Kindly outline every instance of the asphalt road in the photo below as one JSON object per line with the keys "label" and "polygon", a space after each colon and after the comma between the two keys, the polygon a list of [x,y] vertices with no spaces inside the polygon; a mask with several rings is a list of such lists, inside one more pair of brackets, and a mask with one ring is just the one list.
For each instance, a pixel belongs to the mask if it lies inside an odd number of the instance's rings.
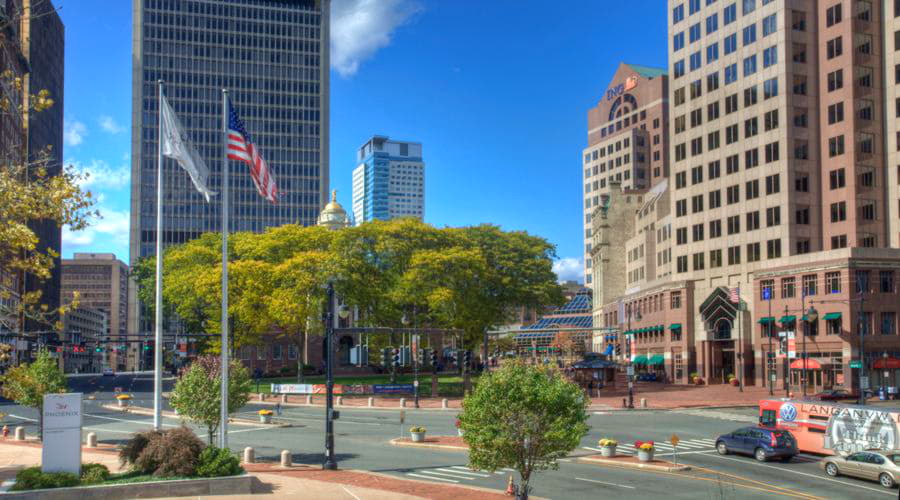
{"label": "asphalt road", "polygon": [[[534,495],[556,499],[582,499],[621,494],[641,498],[751,498],[774,497],[848,499],[897,497],[897,490],[885,490],[875,483],[843,477],[829,478],[817,467],[817,457],[802,456],[787,464],[776,462],[760,463],[751,458],[733,455],[719,456],[713,448],[715,436],[755,422],[755,410],[714,410],[595,412],[590,418],[591,431],[578,448],[554,470],[540,472],[532,480]],[[455,435],[455,411],[405,410],[405,424],[399,424],[399,410],[341,409],[341,418],[335,423],[335,453],[341,468],[374,471],[408,479],[504,489],[511,471],[488,472],[468,470],[466,452],[390,446],[390,439],[405,435],[411,425],[424,425],[432,435]],[[280,420],[293,426],[278,428],[250,425],[230,425],[229,444],[236,452],[252,445],[260,458],[276,461],[282,449],[290,450],[296,463],[322,463],[324,445],[323,408],[285,407]],[[135,395],[135,404],[152,408],[152,380],[149,375],[108,377],[72,378],[70,390],[94,396],[94,400],[85,400],[84,432],[97,432],[100,442],[121,443],[133,432],[151,427],[152,417],[105,410],[101,405],[113,402],[116,387]],[[577,457],[594,454],[599,438],[615,437],[624,451],[635,440],[652,440],[658,443],[657,455],[670,460],[674,450],[664,444],[673,433],[680,437],[677,461],[694,466],[690,473],[663,473],[577,463]],[[36,432],[36,411],[5,402],[0,410],[8,414],[7,424],[26,426],[28,433]],[[255,418],[255,411],[266,406],[251,404],[240,411],[240,416]],[[178,419],[164,418],[166,428],[181,425]],[[206,439],[206,430],[192,426],[201,438]]]}

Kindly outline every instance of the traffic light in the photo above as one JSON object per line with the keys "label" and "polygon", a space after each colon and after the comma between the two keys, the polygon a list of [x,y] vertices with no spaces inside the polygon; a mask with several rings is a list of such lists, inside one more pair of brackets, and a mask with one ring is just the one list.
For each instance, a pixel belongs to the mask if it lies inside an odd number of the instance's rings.
{"label": "traffic light", "polygon": [[464,366],[469,367],[471,366],[472,360],[472,352],[468,350],[466,350],[463,355],[463,362]]}
{"label": "traffic light", "polygon": [[384,369],[388,369],[391,364],[391,349],[386,347],[382,349],[382,364]]}
{"label": "traffic light", "polygon": [[425,364],[425,348],[421,348],[417,350],[416,357],[416,361],[417,365],[421,366]]}
{"label": "traffic light", "polygon": [[431,365],[434,369],[436,372],[437,368],[437,354],[438,356],[437,350],[432,350],[430,354],[430,359]]}
{"label": "traffic light", "polygon": [[396,368],[400,366],[401,362],[400,357],[400,350],[396,348],[394,349],[393,350],[392,361],[392,365]]}
{"label": "traffic light", "polygon": [[101,353],[105,350],[102,347],[98,346],[95,348],[95,352],[100,353]]}

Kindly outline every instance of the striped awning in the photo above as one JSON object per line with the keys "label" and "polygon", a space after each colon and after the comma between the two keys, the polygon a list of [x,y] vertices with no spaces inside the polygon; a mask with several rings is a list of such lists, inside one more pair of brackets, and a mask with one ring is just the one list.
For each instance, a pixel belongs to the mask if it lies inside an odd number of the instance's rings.
{"label": "striped awning", "polygon": [[831,312],[833,313],[828,313],[824,315],[823,319],[826,320],[834,320],[841,319],[842,313],[838,312]]}

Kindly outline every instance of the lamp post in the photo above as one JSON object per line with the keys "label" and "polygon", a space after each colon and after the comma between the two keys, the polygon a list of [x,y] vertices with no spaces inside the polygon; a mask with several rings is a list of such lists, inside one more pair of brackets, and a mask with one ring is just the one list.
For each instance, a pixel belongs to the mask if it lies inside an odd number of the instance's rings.
{"label": "lamp post", "polygon": [[[634,382],[634,376],[633,374],[628,377],[628,408],[633,409],[635,404],[633,404],[634,398],[633,388]],[[631,335],[626,336],[626,357],[629,361],[628,366],[632,366],[632,374],[634,369],[631,363],[631,344],[632,342]],[[627,330],[631,331],[631,320],[633,313],[633,305],[629,305],[627,312]],[[634,312],[634,316],[637,322],[641,320],[641,315],[639,310]]]}
{"label": "lamp post", "polygon": [[[325,454],[325,459],[323,463],[323,469],[332,470],[337,470],[337,465],[334,456],[334,438],[333,421],[335,417],[333,406],[333,359],[334,355],[333,351],[334,321],[334,289],[333,282],[329,281],[327,287],[327,311],[325,315],[325,327],[326,337],[325,342],[326,350],[326,406],[325,425],[326,429]],[[344,314],[343,310],[340,314]]]}
{"label": "lamp post", "polygon": [[[418,386],[419,388],[418,371],[418,337],[416,333],[412,333],[410,340],[411,354],[414,371],[414,404],[415,408],[419,409],[419,393]],[[404,326],[408,326],[410,322],[409,318],[404,314],[401,319]]]}
{"label": "lamp post", "polygon": [[[764,288],[763,291],[764,298],[768,303],[768,314],[766,326],[767,333],[769,340],[769,349],[767,354],[769,357],[767,360],[769,391],[770,396],[774,395],[775,369],[775,357],[773,347],[774,319],[772,318],[771,305],[771,288]],[[771,365],[769,364],[769,360],[771,360]]]}
{"label": "lamp post", "polygon": [[802,348],[803,352],[803,370],[802,375],[804,384],[803,389],[803,394],[805,398],[807,394],[807,375],[808,363],[806,347],[806,336],[811,328],[811,325],[817,321],[818,317],[818,312],[812,305],[807,312],[806,310],[804,321],[807,323],[807,327],[804,332]]}

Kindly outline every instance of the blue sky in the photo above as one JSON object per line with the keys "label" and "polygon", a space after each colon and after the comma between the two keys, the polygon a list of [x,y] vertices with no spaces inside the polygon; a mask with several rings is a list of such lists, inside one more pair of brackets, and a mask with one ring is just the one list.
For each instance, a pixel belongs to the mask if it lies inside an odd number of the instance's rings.
{"label": "blue sky", "polygon": [[[666,10],[659,1],[543,0],[333,0],[331,114],[331,187],[338,190],[338,198],[349,210],[351,177],[356,150],[372,133],[422,142],[426,164],[426,221],[437,226],[458,226],[488,222],[545,237],[558,246],[560,275],[580,279],[583,247],[581,153],[586,144],[586,111],[599,100],[620,61],[664,67],[666,60]],[[64,233],[64,257],[76,251],[113,252],[127,262],[130,180],[131,2],[126,0],[55,0],[66,27],[65,160],[94,174],[87,186],[98,198],[103,219],[85,233]]]}

